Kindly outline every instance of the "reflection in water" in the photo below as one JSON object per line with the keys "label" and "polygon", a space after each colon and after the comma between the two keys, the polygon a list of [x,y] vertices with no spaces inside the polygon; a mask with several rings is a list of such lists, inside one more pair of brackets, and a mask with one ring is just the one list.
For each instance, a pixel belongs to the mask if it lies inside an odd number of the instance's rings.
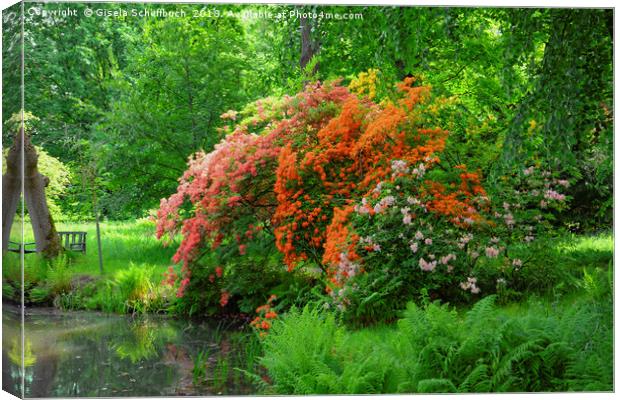
{"label": "reflection in water", "polygon": [[[199,324],[154,316],[137,319],[91,312],[62,312],[52,309],[34,309],[27,312],[25,326],[25,397],[57,397],[203,395],[216,394],[252,394],[252,387],[235,368],[245,368],[242,357],[244,338],[239,332],[226,331],[205,323]],[[21,362],[21,342],[19,338],[19,314],[16,308],[12,310],[5,305],[3,311],[3,374],[5,390],[15,393],[20,390],[19,366]],[[213,370],[228,374],[218,381],[217,387],[204,382],[194,385],[195,360],[208,348],[209,358]],[[226,363],[226,371],[216,366]]]}
{"label": "reflection in water", "polygon": [[[20,315],[17,308],[11,310],[10,318],[3,318],[2,329],[2,339],[3,343],[2,350],[2,389],[18,397],[22,397],[22,354],[21,347],[22,345],[19,321]],[[3,315],[7,313],[7,311],[3,311]]]}

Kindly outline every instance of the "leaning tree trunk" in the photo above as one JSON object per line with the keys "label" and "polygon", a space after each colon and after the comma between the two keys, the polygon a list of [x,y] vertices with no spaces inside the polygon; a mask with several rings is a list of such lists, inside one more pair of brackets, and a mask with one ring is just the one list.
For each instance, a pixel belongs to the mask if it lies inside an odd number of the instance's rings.
{"label": "leaning tree trunk", "polygon": [[2,253],[4,254],[8,249],[11,229],[17,210],[19,203],[21,191],[21,168],[22,164],[21,159],[21,132],[16,135],[12,146],[8,152],[6,162],[6,171],[2,178]]}
{"label": "leaning tree trunk", "polygon": [[3,177],[3,189],[5,189],[5,180],[7,185],[3,195],[3,208],[6,200],[7,209],[3,209],[3,253],[8,247],[8,241],[11,227],[17,207],[21,187],[21,148],[23,139],[24,169],[23,177],[24,197],[31,221],[36,244],[36,250],[47,257],[55,257],[63,250],[51,215],[48,208],[44,190],[49,183],[48,178],[38,172],[38,158],[35,148],[31,143],[28,136],[21,131],[16,136],[7,158],[7,172]]}

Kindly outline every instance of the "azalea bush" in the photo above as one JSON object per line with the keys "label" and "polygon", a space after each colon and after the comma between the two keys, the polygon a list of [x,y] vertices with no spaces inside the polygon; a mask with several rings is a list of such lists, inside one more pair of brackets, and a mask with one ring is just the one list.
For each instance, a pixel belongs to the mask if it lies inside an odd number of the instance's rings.
{"label": "azalea bush", "polygon": [[411,167],[401,160],[393,160],[391,177],[377,185],[368,197],[364,197],[356,204],[344,223],[348,232],[337,247],[343,250],[332,264],[329,291],[334,305],[357,321],[395,318],[408,301],[423,296],[452,301],[472,301],[488,293],[518,294],[518,290],[530,289],[527,282],[531,277],[534,248],[549,239],[555,214],[566,205],[566,196],[555,190],[568,185],[567,181],[552,178],[550,174],[530,168],[515,176],[515,180],[502,187],[505,191],[496,194],[496,200],[492,201],[480,182],[478,174],[469,172],[461,165],[452,168],[438,163],[436,157]]}
{"label": "azalea bush", "polygon": [[[275,247],[272,221],[278,201],[274,188],[276,178],[274,174],[283,146],[303,142],[316,135],[317,130],[335,115],[343,98],[351,96],[345,88],[336,84],[316,84],[294,97],[261,100],[251,104],[240,112],[230,111],[221,116],[235,126],[225,126],[222,133],[226,137],[209,153],[198,153],[190,159],[188,169],[181,178],[177,193],[162,201],[157,214],[157,236],[169,242],[179,233],[184,237],[172,261],[181,265],[180,270],[171,270],[165,282],[178,286],[177,297],[183,298],[188,288],[194,301],[187,302],[189,307],[213,306],[218,303],[222,309],[233,299],[236,303],[242,296],[253,296],[260,305],[271,295],[265,288],[267,272],[277,266],[283,273],[281,257]],[[240,279],[250,285],[235,292],[234,287]],[[218,268],[223,268],[223,277],[218,276]]]}
{"label": "azalea bush", "polygon": [[[422,295],[448,300],[471,300],[480,295],[508,288],[520,280],[518,270],[528,263],[526,245],[547,233],[556,210],[563,208],[568,198],[560,191],[570,183],[534,165],[504,179],[489,192],[479,171],[470,171],[465,164],[456,165],[442,158],[449,132],[441,127],[441,109],[452,102],[433,97],[430,88],[409,77],[389,91],[384,83],[377,84],[377,71],[370,71],[352,82],[351,90],[338,82],[310,84],[298,95],[257,101],[239,112],[230,111],[221,116],[231,124],[221,129],[224,137],[211,153],[195,153],[179,183],[177,193],[162,201],[157,216],[157,237],[171,239],[180,233],[183,237],[173,260],[181,266],[168,271],[165,283],[177,286],[177,298],[190,298],[189,305],[203,304],[213,312],[236,309],[247,312],[267,303],[283,281],[286,271],[303,282],[300,290],[309,291],[309,282],[323,287],[323,302],[326,307],[334,307],[359,322],[393,318],[406,302]],[[304,298],[290,291],[277,302],[293,303],[289,297]]]}

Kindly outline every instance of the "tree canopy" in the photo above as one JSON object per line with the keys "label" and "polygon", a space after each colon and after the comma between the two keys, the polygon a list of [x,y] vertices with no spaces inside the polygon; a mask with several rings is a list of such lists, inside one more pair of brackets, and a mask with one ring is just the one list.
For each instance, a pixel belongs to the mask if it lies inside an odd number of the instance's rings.
{"label": "tree canopy", "polygon": [[[134,18],[129,15],[106,18],[81,17],[86,5],[76,3],[77,17],[46,13],[24,15],[25,110],[39,117],[33,142],[71,168],[72,186],[77,187],[84,164],[95,168],[104,216],[114,219],[145,215],[173,192],[189,156],[200,150],[208,152],[222,139],[226,122],[218,116],[270,95],[294,95],[309,82],[342,79],[346,85],[362,72],[373,70],[382,77],[377,82],[396,82],[413,75],[454,103],[444,125],[451,133],[445,156],[468,163],[492,179],[528,160],[562,171],[577,179],[573,209],[586,217],[594,213],[597,221],[611,221],[612,80],[613,11],[600,9],[378,7],[255,5],[145,5],[146,9],[183,10],[184,18]],[[20,41],[5,40],[4,85],[15,85],[15,57],[10,56]],[[3,97],[3,128],[8,133],[8,118],[19,109],[14,92]],[[70,190],[60,207],[77,214],[78,190]],[[99,4],[101,10],[131,10],[131,4]],[[5,37],[10,38],[15,26],[5,23]],[[378,85],[378,95],[389,89]],[[9,145],[10,135],[4,134],[5,145]],[[347,20],[334,17],[347,14]]]}

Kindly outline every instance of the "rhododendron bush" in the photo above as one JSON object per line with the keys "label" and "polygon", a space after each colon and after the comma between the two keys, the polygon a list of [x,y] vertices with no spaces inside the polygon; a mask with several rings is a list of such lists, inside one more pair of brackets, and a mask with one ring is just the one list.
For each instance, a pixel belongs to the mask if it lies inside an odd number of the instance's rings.
{"label": "rhododendron bush", "polygon": [[[220,307],[226,307],[231,299],[241,302],[252,296],[264,303],[277,281],[278,270],[296,274],[318,269],[328,303],[359,320],[386,318],[422,293],[447,300],[466,299],[516,282],[526,260],[523,247],[545,231],[544,221],[554,216],[546,211],[562,207],[566,199],[560,190],[569,183],[533,167],[512,176],[492,197],[483,186],[481,176],[464,165],[452,165],[441,159],[449,134],[434,117],[438,107],[448,102],[433,99],[430,88],[408,77],[379,102],[373,100],[376,72],[354,81],[355,94],[338,82],[312,84],[296,96],[257,101],[240,112],[231,111],[221,116],[231,124],[223,129],[224,138],[211,152],[194,154],[175,194],[162,201],[158,214],[157,236],[171,238],[180,233],[183,237],[173,261],[182,265],[179,276],[168,277],[168,283],[178,284],[177,296],[183,297],[187,288],[219,294]],[[247,288],[238,286],[244,272],[251,273]],[[275,274],[267,285],[267,270]],[[204,278],[194,283],[196,273]],[[277,257],[269,249],[277,249]]]}

